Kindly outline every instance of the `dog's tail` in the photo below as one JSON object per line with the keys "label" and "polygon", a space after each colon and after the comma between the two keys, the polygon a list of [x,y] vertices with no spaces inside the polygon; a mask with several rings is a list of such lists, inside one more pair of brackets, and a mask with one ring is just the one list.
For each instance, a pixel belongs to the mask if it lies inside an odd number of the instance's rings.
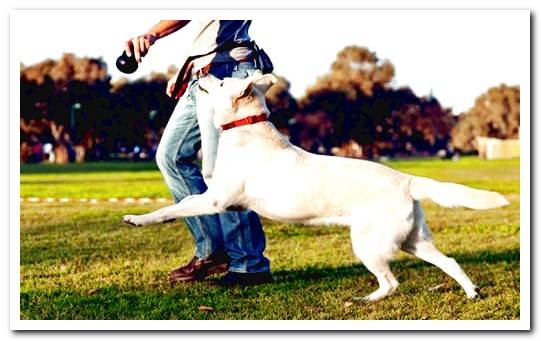
{"label": "dog's tail", "polygon": [[431,179],[422,177],[412,176],[410,183],[410,194],[413,199],[417,200],[429,198],[438,204],[445,207],[456,207],[460,206],[475,209],[488,209],[503,206],[510,203],[504,196],[496,192],[475,189],[465,186],[453,183],[441,182]]}

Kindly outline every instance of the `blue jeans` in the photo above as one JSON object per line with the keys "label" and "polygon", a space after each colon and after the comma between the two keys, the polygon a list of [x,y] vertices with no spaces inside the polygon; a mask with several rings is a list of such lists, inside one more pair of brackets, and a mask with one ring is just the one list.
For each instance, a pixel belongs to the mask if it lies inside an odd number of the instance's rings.
{"label": "blue jeans", "polygon": [[[156,161],[166,183],[172,194],[175,204],[189,195],[204,193],[207,188],[204,178],[208,179],[212,174],[217,149],[219,133],[212,123],[213,112],[204,93],[197,90],[198,79],[192,79],[185,94],[179,101],[166,126],[156,153]],[[227,212],[222,214],[191,217],[184,219],[196,243],[196,257],[206,258],[216,252],[226,251],[230,258],[230,272],[258,272],[269,271],[269,261],[263,254],[265,247],[265,236],[258,215],[252,211],[244,212]],[[213,64],[208,72],[221,79],[228,77],[245,78],[255,70],[252,62]],[[194,162],[200,145],[203,156],[203,175]]]}

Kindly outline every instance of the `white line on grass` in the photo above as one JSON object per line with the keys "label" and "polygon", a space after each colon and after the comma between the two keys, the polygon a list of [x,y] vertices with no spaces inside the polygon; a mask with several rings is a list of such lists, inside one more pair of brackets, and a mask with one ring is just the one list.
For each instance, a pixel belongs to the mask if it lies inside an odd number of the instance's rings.
{"label": "white line on grass", "polygon": [[95,198],[53,198],[49,197],[45,198],[29,197],[21,197],[19,202],[36,203],[62,203],[75,202],[84,203],[97,204],[101,202],[118,203],[140,204],[155,203],[168,203],[173,201],[168,198],[150,198],[146,197],[138,198],[129,197],[125,198],[101,198],[103,199]]}

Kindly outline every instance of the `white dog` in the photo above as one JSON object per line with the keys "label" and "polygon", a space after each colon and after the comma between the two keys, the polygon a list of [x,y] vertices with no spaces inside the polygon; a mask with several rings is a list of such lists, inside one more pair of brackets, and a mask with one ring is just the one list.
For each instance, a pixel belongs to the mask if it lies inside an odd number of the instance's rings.
{"label": "white dog", "polygon": [[428,198],[445,207],[463,206],[474,209],[488,209],[505,205],[509,202],[500,194],[451,183],[446,183],[402,173],[377,163],[361,160],[311,154],[289,143],[266,118],[269,114],[263,95],[276,80],[274,76],[257,73],[245,80],[228,78],[222,81],[210,75],[200,80],[200,89],[209,93],[215,111],[214,124],[223,130],[220,136],[215,167],[206,193],[188,196],[180,202],[148,214],[123,216],[124,221],[137,226],[168,221],[178,218],[219,213],[229,209],[248,208],[265,217],[279,221],[312,224],[337,224],[350,226],[354,252],[377,278],[380,287],[364,299],[373,301],[384,297],[396,290],[398,283],[391,271],[389,264],[397,250],[403,250],[439,267],[461,285],[469,298],[478,297],[478,290],[454,259],[445,256],[433,245],[419,200]]}

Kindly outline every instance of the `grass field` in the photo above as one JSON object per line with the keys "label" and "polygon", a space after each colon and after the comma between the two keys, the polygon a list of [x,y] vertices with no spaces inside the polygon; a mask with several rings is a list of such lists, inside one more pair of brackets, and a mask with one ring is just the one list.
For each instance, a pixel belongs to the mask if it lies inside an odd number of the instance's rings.
{"label": "grass field", "polygon": [[[492,210],[443,209],[430,202],[422,203],[437,246],[458,261],[476,284],[482,287],[482,300],[467,300],[459,285],[435,267],[402,253],[398,254],[391,267],[401,285],[395,294],[378,302],[366,303],[352,301],[352,297],[368,294],[377,288],[377,280],[354,258],[347,229],[340,227],[322,227],[291,225],[264,220],[267,242],[267,249],[276,282],[258,287],[225,289],[216,285],[216,277],[202,283],[171,286],[168,282],[168,271],[188,261],[193,254],[193,241],[182,221],[134,229],[120,221],[125,213],[142,213],[165,205],[156,203],[142,205],[115,203],[92,204],[70,203],[21,203],[20,265],[21,319],[519,319],[519,313],[519,229],[519,160],[503,161],[485,161],[474,158],[462,158],[459,162],[432,160],[389,161],[389,166],[405,172],[502,192],[512,202],[508,207]],[[155,165],[148,163],[89,163],[80,165],[23,165],[21,169],[21,197],[83,198],[164,197],[170,196]]]}

